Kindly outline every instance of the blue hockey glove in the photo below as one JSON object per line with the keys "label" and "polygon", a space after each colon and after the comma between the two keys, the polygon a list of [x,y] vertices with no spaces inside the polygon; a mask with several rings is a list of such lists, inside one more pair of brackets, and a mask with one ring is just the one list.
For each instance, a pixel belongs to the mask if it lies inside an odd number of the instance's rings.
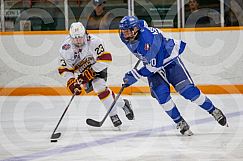
{"label": "blue hockey glove", "polygon": [[141,77],[139,73],[138,73],[136,69],[134,69],[126,73],[123,79],[124,83],[124,86],[127,87],[128,87],[137,82],[137,80]]}

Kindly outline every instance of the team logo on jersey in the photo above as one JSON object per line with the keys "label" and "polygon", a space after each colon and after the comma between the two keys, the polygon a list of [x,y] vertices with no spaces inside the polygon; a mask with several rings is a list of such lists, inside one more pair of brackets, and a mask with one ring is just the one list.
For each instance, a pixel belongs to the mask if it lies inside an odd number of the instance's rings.
{"label": "team logo on jersey", "polygon": [[62,47],[63,50],[67,50],[72,46],[69,44],[64,44]]}
{"label": "team logo on jersey", "polygon": [[82,60],[75,65],[75,70],[78,69],[79,69],[79,70],[81,73],[85,71],[85,69],[95,63],[95,59],[91,56],[87,57]]}
{"label": "team logo on jersey", "polygon": [[150,48],[150,44],[146,43],[144,47],[144,50],[149,50]]}

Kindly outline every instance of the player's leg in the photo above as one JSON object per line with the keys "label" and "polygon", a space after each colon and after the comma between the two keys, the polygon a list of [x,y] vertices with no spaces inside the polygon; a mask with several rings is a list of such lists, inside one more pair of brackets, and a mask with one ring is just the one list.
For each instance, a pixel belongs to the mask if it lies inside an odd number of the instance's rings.
{"label": "player's leg", "polygon": [[170,88],[168,84],[164,81],[158,73],[157,73],[152,76],[148,78],[149,83],[151,90],[152,96],[155,97],[161,106],[172,120],[177,124],[177,128],[179,128],[182,135],[190,135],[194,134],[190,131],[190,127],[182,117],[180,113],[172,99],[170,95]]}
{"label": "player's leg", "polygon": [[133,112],[131,104],[129,100],[127,99],[123,99],[124,104],[125,105],[121,106],[125,113],[126,117],[130,120],[134,120],[134,112]]}
{"label": "player's leg", "polygon": [[[134,115],[131,105],[130,101],[126,99],[122,99],[122,97],[120,96],[117,101],[115,105],[116,106],[123,109],[127,118],[130,120],[133,120],[134,119]],[[101,79],[105,80],[103,82],[104,85],[101,88],[102,91],[105,88],[112,93],[113,96],[115,97],[115,96],[114,92],[110,89],[108,87],[106,83],[107,81],[107,69],[102,70],[104,71],[99,72],[98,76],[96,76],[96,79]],[[88,93],[93,90],[93,85],[91,84],[95,81],[92,81],[88,83],[84,85],[84,86],[86,93]],[[99,89],[97,91],[99,92],[100,91],[100,87],[96,87]],[[115,106],[113,109],[116,108]]]}
{"label": "player's leg", "polygon": [[203,109],[210,113],[216,120],[219,124],[223,126],[226,125],[226,118],[222,112],[222,111],[215,107],[211,100],[206,96],[196,87],[191,78],[187,70],[179,57],[177,60],[175,60],[171,66],[173,65],[173,71],[169,78],[176,90],[177,91],[185,98],[195,103]]}
{"label": "player's leg", "polygon": [[[106,108],[108,110],[113,102],[114,100],[114,93],[107,87],[106,82],[104,79],[100,78],[97,78],[92,81],[92,83],[93,89],[95,93],[97,93],[100,100]],[[122,123],[117,114],[117,110],[116,105],[115,105],[109,115],[114,126],[117,127],[121,125]]]}
{"label": "player's leg", "polygon": [[[130,120],[133,120],[134,118],[134,112],[133,112],[131,104],[129,100],[128,99],[124,99],[120,96],[117,101],[116,104],[117,108],[122,108],[125,113],[126,117]],[[115,96],[114,93],[115,92],[112,92],[114,96]]]}
{"label": "player's leg", "polygon": [[220,125],[225,126],[227,123],[226,118],[220,109],[216,108],[210,99],[206,96],[193,84],[189,85],[188,85],[180,91],[180,94],[185,98],[192,101],[194,103],[195,103],[202,108],[211,114]]}

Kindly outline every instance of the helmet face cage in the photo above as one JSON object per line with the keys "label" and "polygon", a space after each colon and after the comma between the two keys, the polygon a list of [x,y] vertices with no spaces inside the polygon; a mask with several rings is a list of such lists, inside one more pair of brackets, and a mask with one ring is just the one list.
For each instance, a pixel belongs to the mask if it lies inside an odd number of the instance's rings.
{"label": "helmet face cage", "polygon": [[72,38],[71,36],[71,40],[74,45],[78,47],[80,47],[84,45],[85,43],[85,35],[84,37],[80,37]]}

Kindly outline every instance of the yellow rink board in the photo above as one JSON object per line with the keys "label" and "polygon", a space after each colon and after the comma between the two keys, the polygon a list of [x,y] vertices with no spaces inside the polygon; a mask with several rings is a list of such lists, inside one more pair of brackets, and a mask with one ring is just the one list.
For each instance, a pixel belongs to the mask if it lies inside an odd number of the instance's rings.
{"label": "yellow rink board", "polygon": [[[64,87],[18,87],[14,88],[0,88],[0,96],[17,96],[36,95],[52,96],[65,95],[71,95],[71,93]],[[206,94],[243,94],[243,85],[198,85],[199,89],[201,89],[202,92]],[[122,94],[129,94],[127,95],[136,94],[147,94],[151,93],[149,87],[145,86],[132,86],[134,87],[129,87],[124,90]],[[116,93],[118,93],[121,87],[114,86],[110,88]],[[93,92],[86,94],[83,90],[82,95],[95,95],[95,93]],[[171,92],[175,92],[174,88],[172,86],[171,88]]]}

